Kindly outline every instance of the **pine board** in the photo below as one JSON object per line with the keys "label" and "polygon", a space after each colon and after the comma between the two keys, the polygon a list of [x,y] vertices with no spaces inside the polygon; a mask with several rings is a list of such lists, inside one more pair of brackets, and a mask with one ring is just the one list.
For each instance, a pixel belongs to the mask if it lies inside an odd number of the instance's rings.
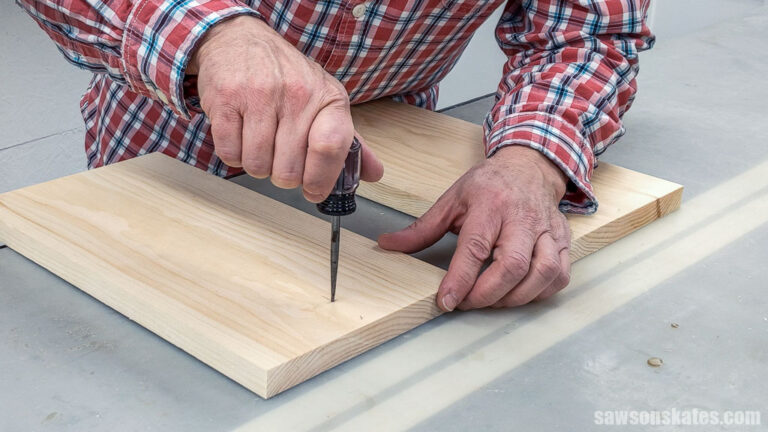
{"label": "pine board", "polygon": [[153,154],[0,195],[0,241],[266,399],[439,315],[434,294],[445,271],[406,255],[383,251],[370,240],[345,230],[342,235],[337,302],[329,302],[329,249],[330,227],[327,222],[160,154]]}
{"label": "pine board", "polygon": [[[376,184],[365,183],[360,186],[359,195],[418,218],[463,174],[484,157],[482,142],[483,132],[481,126],[444,115],[403,104],[383,100],[359,105],[352,109],[356,128],[385,165],[385,176]],[[575,261],[621,238],[643,226],[679,208],[683,189],[681,185],[607,163],[601,163],[594,171],[592,182],[599,204],[599,212],[590,216],[567,215],[572,232],[571,259]]]}
{"label": "pine board", "polygon": [[[153,154],[0,195],[0,241],[263,397],[268,398],[441,314],[435,305],[435,292],[445,271],[406,255],[382,251],[370,240],[344,230],[339,273],[339,298],[335,304],[328,301],[328,223],[227,181],[215,177],[160,154]],[[482,158],[480,127],[439,114],[389,102],[376,102],[353,109],[357,127],[386,164],[386,175],[380,184],[362,184],[359,194],[418,217],[470,166]],[[573,236],[572,259],[577,259],[680,207],[681,186],[608,164],[601,164],[592,180],[601,205],[598,214],[588,217],[569,216]]]}

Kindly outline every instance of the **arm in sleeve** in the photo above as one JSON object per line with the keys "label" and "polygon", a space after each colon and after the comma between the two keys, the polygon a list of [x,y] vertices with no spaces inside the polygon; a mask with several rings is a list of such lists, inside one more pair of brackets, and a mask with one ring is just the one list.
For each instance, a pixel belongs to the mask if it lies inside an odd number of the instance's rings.
{"label": "arm in sleeve", "polygon": [[67,60],[76,65],[96,73],[108,74],[112,80],[130,87],[132,91],[162,102],[182,117],[189,118],[189,111],[184,99],[183,86],[184,74],[188,60],[197,43],[211,26],[229,17],[246,14],[259,16],[254,10],[235,0],[16,0],[19,4],[54,41]]}
{"label": "arm in sleeve", "polygon": [[525,145],[542,152],[566,174],[569,180],[567,192],[559,204],[562,211],[585,214],[596,212],[597,204],[590,181],[596,157],[623,134],[622,115],[629,109],[637,89],[638,52],[651,48],[655,40],[645,22],[649,0],[510,0],[497,27],[496,34],[498,43],[508,58],[496,97],[496,103],[484,121],[486,156],[508,145]]}

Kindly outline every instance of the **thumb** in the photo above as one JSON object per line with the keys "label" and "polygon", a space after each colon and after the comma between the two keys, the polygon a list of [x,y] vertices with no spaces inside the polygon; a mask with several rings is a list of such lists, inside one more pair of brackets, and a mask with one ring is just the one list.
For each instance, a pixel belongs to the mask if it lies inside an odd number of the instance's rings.
{"label": "thumb", "polygon": [[361,180],[368,182],[377,182],[383,177],[384,169],[383,164],[367,144],[363,138],[356,132],[355,135],[361,144]]}
{"label": "thumb", "polygon": [[454,216],[451,212],[451,207],[448,203],[449,200],[441,198],[422,216],[404,229],[393,233],[386,233],[379,236],[378,241],[379,245],[382,249],[402,252],[407,253],[413,253],[429,247],[441,239],[451,226]]}

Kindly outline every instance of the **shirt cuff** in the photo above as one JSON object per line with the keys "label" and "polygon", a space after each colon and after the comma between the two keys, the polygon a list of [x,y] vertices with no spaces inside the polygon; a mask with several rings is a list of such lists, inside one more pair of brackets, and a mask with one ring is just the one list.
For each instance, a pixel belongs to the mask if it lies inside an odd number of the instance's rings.
{"label": "shirt cuff", "polygon": [[172,109],[176,114],[186,119],[190,119],[189,108],[185,100],[183,82],[188,61],[197,44],[211,27],[228,18],[241,15],[261,16],[255,11],[234,0],[205,0],[189,1],[167,0],[140,0],[135,4],[127,21],[122,43],[122,67],[129,85],[133,91],[161,102]]}
{"label": "shirt cuff", "polygon": [[558,116],[545,113],[544,112],[512,114],[486,127],[486,156],[490,157],[501,148],[512,145],[523,145],[540,151],[564,172],[569,180],[566,193],[560,202],[559,207],[562,212],[581,214],[593,214],[599,206],[590,182],[595,160],[592,150],[577,129]]}

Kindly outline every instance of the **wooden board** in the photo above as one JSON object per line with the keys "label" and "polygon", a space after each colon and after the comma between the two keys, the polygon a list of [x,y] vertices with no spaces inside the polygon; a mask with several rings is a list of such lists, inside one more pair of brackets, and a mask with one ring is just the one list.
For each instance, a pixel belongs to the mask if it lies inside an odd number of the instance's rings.
{"label": "wooden board", "polygon": [[383,251],[370,240],[345,230],[342,235],[337,302],[329,302],[329,249],[330,227],[327,222],[157,153],[0,195],[0,239],[17,251],[258,394],[268,398],[420,324],[438,315],[434,295],[445,271],[406,255]]}
{"label": "wooden board", "polygon": [[[444,271],[406,255],[383,251],[366,238],[344,230],[337,303],[328,302],[329,223],[167,157],[155,154],[0,195],[0,241],[265,398],[276,394],[441,314],[435,305],[435,294]],[[482,158],[480,127],[445,116],[386,101],[358,106],[354,111],[357,127],[387,164],[382,183],[361,185],[360,194],[409,214],[420,216],[468,167]],[[594,184],[601,206],[597,216],[568,218],[573,232],[572,259],[580,258],[679,207],[681,186],[604,163],[595,173]]]}
{"label": "wooden board", "polygon": [[[480,126],[441,114],[390,101],[376,101],[353,107],[353,115],[356,128],[385,164],[385,175],[379,183],[363,183],[358,191],[360,195],[416,217],[421,216],[465,171],[484,158],[482,143],[483,132]],[[592,182],[599,204],[599,212],[590,216],[568,215],[572,235],[571,258],[574,261],[587,255],[655,220],[679,208],[683,189],[680,185],[610,164],[601,163],[595,170]]]}

